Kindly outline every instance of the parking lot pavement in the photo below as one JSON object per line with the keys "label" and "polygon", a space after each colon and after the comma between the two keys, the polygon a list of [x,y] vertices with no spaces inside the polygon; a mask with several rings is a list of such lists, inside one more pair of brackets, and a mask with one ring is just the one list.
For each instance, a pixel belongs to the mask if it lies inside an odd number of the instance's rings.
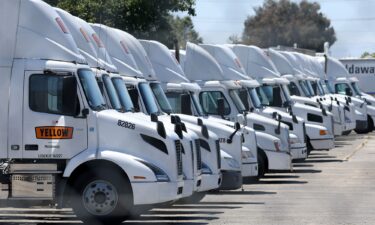
{"label": "parking lot pavement", "polygon": [[[280,224],[296,225],[305,224],[375,224],[375,134],[361,135],[352,134],[346,137],[339,137],[336,141],[336,148],[330,151],[313,152],[306,162],[294,164],[294,172],[269,174],[257,183],[244,185],[242,190],[213,193],[206,196],[200,204],[190,205],[175,205],[170,208],[155,209],[135,220],[128,221],[124,224],[182,224],[189,225],[212,224]],[[0,223],[7,224],[79,224],[76,218],[69,209],[58,210],[50,209],[24,209],[0,208]]]}

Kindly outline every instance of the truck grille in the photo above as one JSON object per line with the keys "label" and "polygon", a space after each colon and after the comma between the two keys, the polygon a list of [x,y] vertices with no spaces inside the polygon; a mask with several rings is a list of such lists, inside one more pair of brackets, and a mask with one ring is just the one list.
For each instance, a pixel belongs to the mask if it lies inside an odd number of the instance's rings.
{"label": "truck grille", "polygon": [[220,144],[219,140],[216,140],[215,143],[216,144],[217,158],[218,169],[221,169],[221,157],[220,148]]}
{"label": "truck grille", "polygon": [[193,142],[195,142],[196,154],[196,160],[197,166],[197,170],[201,170],[202,168],[201,152],[200,143],[199,139],[197,139]]}
{"label": "truck grille", "polygon": [[304,142],[306,143],[307,140],[306,135],[307,135],[306,132],[306,126],[304,121],[303,123],[303,134]]}
{"label": "truck grille", "polygon": [[177,165],[177,172],[178,176],[183,175],[183,171],[182,158],[182,146],[180,140],[175,140],[176,153]]}

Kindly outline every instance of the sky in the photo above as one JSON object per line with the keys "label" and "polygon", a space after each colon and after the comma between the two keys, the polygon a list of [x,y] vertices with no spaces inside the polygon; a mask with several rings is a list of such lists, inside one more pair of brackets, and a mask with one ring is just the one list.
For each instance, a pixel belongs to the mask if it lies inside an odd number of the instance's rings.
{"label": "sky", "polygon": [[[332,25],[335,28],[337,40],[330,49],[331,55],[338,58],[347,57],[359,57],[364,51],[375,52],[375,16],[374,12],[375,6],[375,0],[315,0],[315,2],[319,2],[321,6],[321,12],[331,19]],[[253,8],[263,5],[263,0],[196,0],[196,12],[197,16],[193,17],[195,28],[203,38],[204,42],[212,44],[228,43],[228,37],[234,34],[241,36],[243,29],[243,23],[247,16],[253,16],[254,12]],[[301,0],[291,0],[298,3]]]}

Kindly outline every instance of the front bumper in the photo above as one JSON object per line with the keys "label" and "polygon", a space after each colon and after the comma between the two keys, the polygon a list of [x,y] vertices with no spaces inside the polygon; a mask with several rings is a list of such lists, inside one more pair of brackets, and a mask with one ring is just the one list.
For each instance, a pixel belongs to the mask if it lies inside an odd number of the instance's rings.
{"label": "front bumper", "polygon": [[202,174],[201,177],[201,185],[197,188],[197,192],[203,192],[216,189],[221,185],[222,181],[222,174]]}
{"label": "front bumper", "polygon": [[242,176],[241,171],[235,171],[223,170],[222,173],[222,182],[220,187],[218,188],[221,190],[234,190],[239,189],[242,185]]}
{"label": "front bumper", "polygon": [[313,150],[324,150],[333,149],[335,147],[334,138],[327,138],[325,139],[310,139],[311,147],[312,145]]}
{"label": "front bumper", "polygon": [[305,146],[303,147],[296,148],[292,147],[291,150],[291,156],[292,160],[297,159],[306,159],[307,157],[307,147]]}
{"label": "front bumper", "polygon": [[242,163],[241,174],[242,172],[242,177],[254,177],[258,176],[258,163],[256,162],[250,162],[248,163]]}
{"label": "front bumper", "polygon": [[292,169],[292,160],[291,155],[289,152],[277,151],[266,150],[263,152],[265,152],[268,159],[268,169],[271,170],[282,170],[291,171]]}
{"label": "front bumper", "polygon": [[154,204],[167,202],[171,201],[176,200],[182,197],[184,186],[184,181],[180,181],[176,182],[133,182],[131,183],[133,194],[134,201],[134,205],[139,205]]}
{"label": "front bumper", "polygon": [[183,190],[182,194],[182,198],[185,197],[191,196],[193,194],[194,188],[194,184],[195,184],[194,180],[190,179],[192,180],[184,180]]}

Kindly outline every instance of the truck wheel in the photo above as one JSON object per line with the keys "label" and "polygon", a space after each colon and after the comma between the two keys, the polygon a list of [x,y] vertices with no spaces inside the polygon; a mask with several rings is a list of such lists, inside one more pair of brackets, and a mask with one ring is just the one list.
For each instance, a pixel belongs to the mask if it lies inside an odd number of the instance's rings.
{"label": "truck wheel", "polygon": [[183,198],[177,201],[178,204],[196,204],[200,202],[206,195],[206,192],[194,192],[191,196]]}
{"label": "truck wheel", "polygon": [[265,153],[264,153],[260,150],[258,150],[257,158],[258,162],[258,179],[264,177],[264,176],[268,169],[267,166],[267,160],[265,156],[264,157]]}
{"label": "truck wheel", "polygon": [[368,132],[372,132],[374,129],[374,123],[371,117],[369,115],[368,118]]}
{"label": "truck wheel", "polygon": [[124,176],[115,171],[101,168],[100,170],[92,171],[87,171],[80,175],[74,182],[72,197],[71,201],[73,210],[79,219],[88,224],[93,224],[98,222],[102,224],[119,224],[127,218],[133,205],[133,199],[129,182],[124,177]]}

